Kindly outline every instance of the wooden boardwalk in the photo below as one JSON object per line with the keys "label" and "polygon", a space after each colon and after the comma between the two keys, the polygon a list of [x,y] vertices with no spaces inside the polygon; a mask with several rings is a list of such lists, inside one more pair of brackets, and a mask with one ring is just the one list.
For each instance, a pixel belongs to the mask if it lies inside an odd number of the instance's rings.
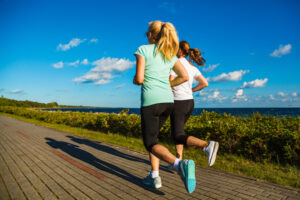
{"label": "wooden boardwalk", "polygon": [[163,187],[158,190],[146,187],[141,182],[142,178],[148,175],[149,163],[147,154],[97,141],[90,140],[67,133],[35,125],[0,115],[0,199],[15,199],[19,200],[26,199],[32,200],[37,199],[60,199],[64,200],[73,199],[81,200],[86,199],[190,199],[296,199],[300,200],[300,190],[270,183],[259,182],[254,179],[203,167],[196,167],[197,185],[196,190],[191,194],[187,193],[179,176],[166,168],[166,163],[162,163],[160,174],[162,178]]}

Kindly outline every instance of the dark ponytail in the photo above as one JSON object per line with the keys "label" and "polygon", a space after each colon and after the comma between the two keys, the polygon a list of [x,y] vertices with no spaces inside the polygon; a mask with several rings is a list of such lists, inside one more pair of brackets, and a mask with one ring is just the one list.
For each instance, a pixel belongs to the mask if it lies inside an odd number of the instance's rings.
{"label": "dark ponytail", "polygon": [[192,61],[198,65],[199,66],[204,66],[206,61],[205,60],[202,56],[200,50],[196,48],[191,49],[189,43],[185,41],[181,41],[179,45],[179,47],[184,56],[185,57],[189,56],[189,60],[190,62]]}
{"label": "dark ponytail", "polygon": [[202,56],[200,50],[197,48],[192,48],[194,49],[190,49],[189,52],[189,61],[191,61],[191,60],[197,64],[199,66],[204,66],[206,61]]}

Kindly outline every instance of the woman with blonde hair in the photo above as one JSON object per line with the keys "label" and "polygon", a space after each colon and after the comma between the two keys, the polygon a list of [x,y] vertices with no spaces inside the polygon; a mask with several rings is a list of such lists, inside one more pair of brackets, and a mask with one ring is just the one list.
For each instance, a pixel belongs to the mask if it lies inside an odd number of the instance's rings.
{"label": "woman with blonde hair", "polygon": [[[195,165],[193,160],[181,160],[169,152],[167,148],[162,145],[158,144],[158,137],[160,129],[173,110],[173,103],[174,101],[171,87],[178,85],[188,80],[188,74],[181,63],[176,56],[179,46],[179,42],[176,30],[171,23],[164,23],[160,21],[149,22],[149,27],[147,32],[147,36],[149,44],[140,46],[135,53],[136,59],[136,74],[133,81],[135,85],[142,85],[141,92],[141,120],[143,140],[145,146],[149,153],[152,169],[149,176],[146,177],[143,181],[144,184],[157,188],[162,186],[159,174],[159,163],[160,159],[174,166],[181,176],[184,182],[186,188],[189,193],[193,192],[196,186],[195,171]],[[172,68],[175,73],[179,75],[170,82],[169,79],[169,75]]]}
{"label": "woman with blonde hair", "polygon": [[[171,114],[171,128],[173,139],[175,143],[177,152],[176,157],[182,160],[183,149],[184,145],[189,146],[195,146],[199,148],[203,148],[203,150],[206,154],[208,158],[208,165],[211,166],[214,164],[219,146],[219,143],[214,141],[207,142],[193,136],[189,136],[185,135],[184,130],[184,126],[186,122],[193,112],[194,106],[193,92],[199,91],[208,86],[208,82],[197,68],[192,64],[194,63],[199,66],[205,66],[205,60],[202,56],[200,50],[196,48],[190,48],[189,43],[185,41],[181,41],[179,46],[179,50],[177,56],[184,67],[188,73],[189,77],[189,81],[183,83],[179,85],[172,87],[172,89],[174,96],[174,108]],[[170,74],[170,81],[174,80],[177,76],[176,72],[172,70]],[[195,79],[198,83],[194,88],[192,86]],[[167,167],[171,168],[172,164]]]}

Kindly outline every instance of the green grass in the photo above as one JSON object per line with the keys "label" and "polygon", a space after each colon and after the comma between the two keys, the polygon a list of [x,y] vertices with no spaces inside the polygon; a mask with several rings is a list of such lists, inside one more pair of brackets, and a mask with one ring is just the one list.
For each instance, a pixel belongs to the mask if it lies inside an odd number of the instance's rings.
{"label": "green grass", "polygon": [[[297,188],[300,188],[300,168],[295,166],[290,166],[288,165],[284,166],[277,164],[271,163],[267,163],[255,162],[236,155],[224,154],[226,155],[218,155],[217,160],[215,164],[212,168],[238,174],[244,175],[269,182],[280,184]],[[24,121],[43,126],[74,134],[77,135],[86,137],[86,138],[98,140],[125,147],[139,151],[146,152],[143,144],[142,139],[138,138],[128,137],[118,134],[110,133],[107,134],[105,133],[88,130],[80,128],[75,128],[60,124],[52,124],[32,119],[28,119],[23,117],[18,116],[4,113],[0,113],[1,114],[6,116],[11,117]],[[202,166],[207,167],[207,160],[205,155],[200,149],[192,148],[186,148],[184,151],[184,157],[186,158],[193,159],[198,165]],[[174,149],[174,145],[165,143],[161,143],[164,145],[173,153],[175,153]]]}

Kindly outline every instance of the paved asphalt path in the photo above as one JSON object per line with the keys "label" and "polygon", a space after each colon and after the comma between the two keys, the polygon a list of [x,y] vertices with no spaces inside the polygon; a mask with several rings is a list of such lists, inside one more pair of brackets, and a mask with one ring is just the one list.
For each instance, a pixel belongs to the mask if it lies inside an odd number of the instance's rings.
{"label": "paved asphalt path", "polygon": [[162,163],[160,174],[162,178],[163,187],[158,190],[143,186],[141,179],[148,175],[149,163],[147,154],[98,141],[90,140],[67,133],[35,125],[0,115],[0,200],[5,199],[29,200],[42,199],[48,200],[53,199],[60,199],[64,200],[75,199],[81,200],[86,199],[140,199],[144,200],[149,199],[257,199],[300,199],[300,190],[269,183],[262,182],[248,177],[232,174],[209,168],[196,167],[197,185],[196,190],[191,194],[187,193],[178,174],[166,170],[166,163]]}

